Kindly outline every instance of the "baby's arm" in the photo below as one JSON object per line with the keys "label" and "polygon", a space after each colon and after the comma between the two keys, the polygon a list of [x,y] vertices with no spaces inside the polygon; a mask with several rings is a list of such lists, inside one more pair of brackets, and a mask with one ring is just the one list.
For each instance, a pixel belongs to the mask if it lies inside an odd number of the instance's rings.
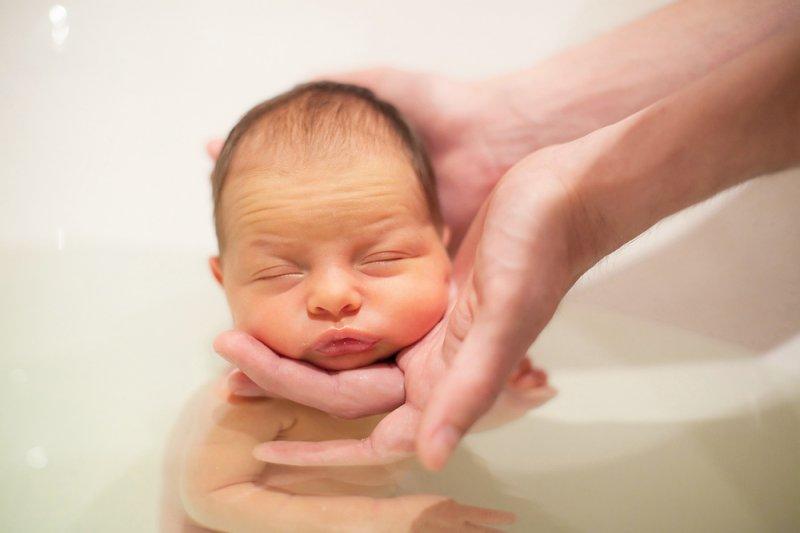
{"label": "baby's arm", "polygon": [[508,523],[513,518],[507,513],[461,505],[441,496],[423,495],[383,499],[355,496],[317,496],[295,495],[266,487],[260,482],[264,472],[271,466],[253,458],[252,449],[258,443],[275,439],[281,431],[294,423],[294,414],[289,403],[275,400],[229,400],[212,391],[210,400],[198,414],[198,431],[185,451],[180,476],[180,491],[184,509],[195,524],[214,530],[234,532],[265,531],[367,531],[404,532],[434,524],[456,528],[492,524]]}
{"label": "baby's arm", "polygon": [[377,517],[377,504],[370,498],[344,498],[296,496],[267,488],[259,482],[268,466],[252,457],[252,447],[263,441],[271,441],[294,422],[293,412],[286,402],[268,399],[238,399],[222,398],[223,391],[213,391],[209,402],[198,414],[198,430],[186,451],[182,463],[180,485],[181,498],[185,509],[191,519],[198,524],[214,530],[238,532],[257,531],[313,531],[327,529],[337,525],[353,530],[366,529],[371,519]]}

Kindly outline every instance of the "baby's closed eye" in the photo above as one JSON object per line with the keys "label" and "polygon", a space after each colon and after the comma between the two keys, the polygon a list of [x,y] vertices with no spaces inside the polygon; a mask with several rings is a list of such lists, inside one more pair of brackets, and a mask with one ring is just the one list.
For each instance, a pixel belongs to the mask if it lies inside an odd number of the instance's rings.
{"label": "baby's closed eye", "polygon": [[283,265],[276,265],[260,270],[253,274],[252,278],[255,280],[263,280],[280,278],[285,276],[302,275],[303,273],[298,267],[291,265],[285,264]]}
{"label": "baby's closed eye", "polygon": [[359,268],[364,274],[382,276],[389,275],[395,272],[401,271],[407,260],[417,257],[415,254],[405,252],[393,251],[385,251],[367,255],[361,262]]}
{"label": "baby's closed eye", "polygon": [[411,253],[392,251],[385,251],[371,254],[363,259],[362,263],[369,264],[396,261],[413,257]]}

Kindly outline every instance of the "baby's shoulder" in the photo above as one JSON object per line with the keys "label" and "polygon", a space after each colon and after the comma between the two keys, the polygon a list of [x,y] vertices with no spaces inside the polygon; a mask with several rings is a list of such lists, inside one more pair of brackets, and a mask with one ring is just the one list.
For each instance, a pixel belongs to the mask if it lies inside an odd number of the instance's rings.
{"label": "baby's shoulder", "polygon": [[227,434],[230,438],[234,433],[260,433],[267,427],[279,432],[294,425],[299,415],[296,404],[283,399],[273,398],[253,398],[243,397],[232,394],[227,386],[227,381],[224,376],[212,380],[199,388],[185,405],[181,417],[184,421],[184,427],[191,426],[189,433],[202,440],[206,440],[211,434],[222,437]]}

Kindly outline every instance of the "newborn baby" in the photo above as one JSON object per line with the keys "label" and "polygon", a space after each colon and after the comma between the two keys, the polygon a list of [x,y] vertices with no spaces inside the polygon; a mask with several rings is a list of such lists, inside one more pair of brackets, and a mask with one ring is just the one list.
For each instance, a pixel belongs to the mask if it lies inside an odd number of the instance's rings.
{"label": "newborn baby", "polygon": [[[236,328],[249,334],[281,355],[334,371],[356,368],[387,359],[422,338],[442,319],[449,301],[451,263],[446,250],[448,233],[440,215],[433,174],[422,145],[395,109],[363,88],[327,82],[317,82],[298,87],[251,109],[229,134],[212,175],[215,222],[220,254],[209,261],[214,277],[224,288]],[[264,463],[253,456],[253,448],[266,441],[316,441],[367,437],[381,416],[344,420],[283,399],[241,397],[230,394],[224,377],[202,390],[183,417],[190,430],[179,429],[181,457],[176,490],[183,513],[164,520],[165,526],[225,531],[359,531],[458,530],[510,522],[509,513],[461,505],[434,495],[394,496],[396,476],[404,464],[374,466],[296,467]],[[518,377],[535,372],[526,361],[511,380],[517,383],[532,383]]]}

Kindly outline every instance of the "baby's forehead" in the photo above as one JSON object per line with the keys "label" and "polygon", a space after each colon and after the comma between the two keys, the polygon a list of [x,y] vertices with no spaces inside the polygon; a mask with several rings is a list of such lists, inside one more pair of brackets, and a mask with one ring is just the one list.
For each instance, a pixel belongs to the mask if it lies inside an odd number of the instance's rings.
{"label": "baby's forehead", "polygon": [[249,258],[257,260],[265,254],[309,262],[321,258],[328,260],[343,251],[357,253],[378,244],[387,245],[394,249],[423,248],[427,238],[426,226],[430,224],[416,212],[399,204],[385,205],[370,210],[353,209],[349,211],[341,209],[321,216],[319,212],[294,210],[282,213],[274,211],[267,215],[255,215],[249,220],[240,218],[230,230],[233,247],[245,260]]}
{"label": "baby's forehead", "polygon": [[362,232],[374,232],[383,221],[392,221],[410,226],[427,224],[430,220],[424,192],[411,166],[403,157],[376,154],[371,156],[350,157],[317,161],[296,161],[291,165],[255,166],[233,175],[223,201],[226,220],[232,235],[271,235],[295,240],[310,239],[330,240],[339,235],[352,235]]}
{"label": "baby's forehead", "polygon": [[362,249],[377,243],[416,246],[424,242],[421,220],[402,212],[394,212],[385,217],[366,219],[362,218],[354,223],[317,224],[299,225],[292,228],[257,228],[242,235],[236,248],[246,256],[259,258],[264,252],[280,256],[302,256],[307,259],[320,255],[328,257],[330,252],[336,252],[343,248],[350,249]]}
{"label": "baby's forehead", "polygon": [[277,200],[283,195],[311,195],[321,202],[332,201],[341,195],[356,194],[376,189],[386,189],[413,195],[422,189],[421,181],[411,160],[402,148],[387,143],[354,149],[329,150],[326,154],[292,147],[268,149],[264,147],[253,149],[243,146],[233,159],[227,180],[233,186],[251,191],[268,189]]}

